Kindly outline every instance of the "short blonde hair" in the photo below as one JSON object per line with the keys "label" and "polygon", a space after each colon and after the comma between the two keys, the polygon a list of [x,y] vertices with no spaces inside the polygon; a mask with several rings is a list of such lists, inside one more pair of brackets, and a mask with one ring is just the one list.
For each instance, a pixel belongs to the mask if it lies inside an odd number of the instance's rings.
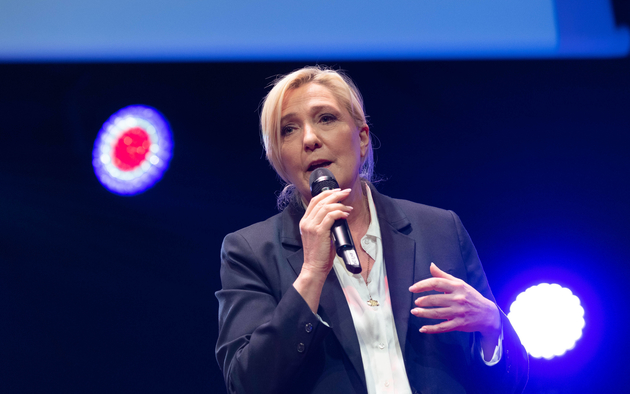
{"label": "short blonde hair", "polygon": [[[315,83],[328,88],[338,101],[350,114],[359,128],[367,124],[362,97],[358,89],[351,79],[342,72],[319,66],[309,66],[292,72],[284,76],[280,76],[271,84],[272,88],[264,99],[260,119],[261,135],[267,158],[274,169],[284,182],[290,184],[280,156],[280,147],[282,142],[281,131],[281,125],[282,103],[286,92],[300,87],[308,83]],[[370,137],[366,153],[362,159],[360,173],[361,178],[367,181],[372,180],[374,166],[372,141]]]}

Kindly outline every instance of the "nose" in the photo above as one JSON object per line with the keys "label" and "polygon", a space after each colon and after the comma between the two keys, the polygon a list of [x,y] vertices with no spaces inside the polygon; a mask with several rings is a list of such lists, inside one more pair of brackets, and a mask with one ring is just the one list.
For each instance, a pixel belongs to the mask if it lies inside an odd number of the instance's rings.
{"label": "nose", "polygon": [[321,141],[318,134],[316,128],[309,124],[304,125],[303,141],[303,145],[305,150],[314,150],[321,147]]}

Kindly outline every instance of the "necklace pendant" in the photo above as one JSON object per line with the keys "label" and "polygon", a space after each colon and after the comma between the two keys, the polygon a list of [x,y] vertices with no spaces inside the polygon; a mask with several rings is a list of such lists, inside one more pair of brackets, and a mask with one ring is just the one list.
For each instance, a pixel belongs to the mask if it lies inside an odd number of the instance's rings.
{"label": "necklace pendant", "polygon": [[377,306],[379,306],[379,304],[377,300],[373,300],[371,297],[367,302],[368,305],[372,307]]}

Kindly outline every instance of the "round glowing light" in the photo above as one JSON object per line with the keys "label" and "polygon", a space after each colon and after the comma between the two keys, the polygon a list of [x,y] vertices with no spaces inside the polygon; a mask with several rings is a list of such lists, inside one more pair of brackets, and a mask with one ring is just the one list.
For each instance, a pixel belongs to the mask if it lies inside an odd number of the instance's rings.
{"label": "round glowing light", "polygon": [[566,351],[573,349],[577,341],[581,338],[583,329],[585,325],[584,312],[579,299],[568,288],[564,288],[557,284],[542,283],[529,288],[524,292],[519,294],[510,307],[509,319],[520,338],[525,348],[532,357],[550,359],[554,357],[563,355]]}
{"label": "round glowing light", "polygon": [[170,128],[164,117],[156,110],[150,107],[139,105],[126,107],[113,114],[103,125],[95,141],[93,153],[93,166],[98,179],[106,188],[115,193],[125,195],[134,195],[142,192],[154,185],[162,177],[168,166],[172,153],[172,137]]}

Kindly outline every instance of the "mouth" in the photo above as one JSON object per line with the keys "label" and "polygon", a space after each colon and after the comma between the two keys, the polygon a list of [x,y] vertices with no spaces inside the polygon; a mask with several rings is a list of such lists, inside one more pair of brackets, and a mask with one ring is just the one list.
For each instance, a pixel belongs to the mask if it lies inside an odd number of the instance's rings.
{"label": "mouth", "polygon": [[319,160],[312,162],[309,166],[306,172],[311,172],[318,168],[327,167],[332,163],[331,161],[323,160]]}

